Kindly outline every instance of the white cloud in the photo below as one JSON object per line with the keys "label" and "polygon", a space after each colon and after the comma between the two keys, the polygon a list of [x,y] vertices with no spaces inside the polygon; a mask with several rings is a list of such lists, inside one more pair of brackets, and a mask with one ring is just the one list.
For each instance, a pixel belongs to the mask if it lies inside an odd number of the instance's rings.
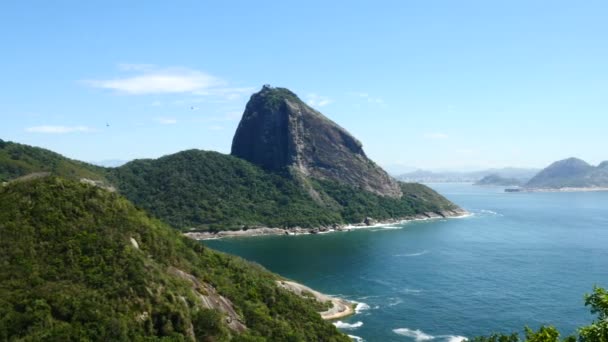
{"label": "white cloud", "polygon": [[96,80],[86,81],[89,85],[100,88],[115,90],[119,92],[134,95],[173,93],[191,93],[223,85],[224,81],[205,73],[199,71],[179,68],[170,68],[166,69],[144,70],[138,75],[127,77],[104,80]]}
{"label": "white cloud", "polygon": [[210,130],[219,131],[219,130],[223,130],[225,128],[222,126],[217,125],[213,125],[209,127]]}
{"label": "white cloud", "polygon": [[89,132],[93,130],[86,126],[59,126],[45,125],[43,126],[35,126],[26,128],[25,131],[31,133],[59,134],[62,134],[78,132]]}
{"label": "white cloud", "polygon": [[373,103],[383,105],[385,103],[383,99],[379,97],[374,97],[369,94],[370,93],[362,92],[355,92],[349,94],[359,97],[363,99],[369,103]]}
{"label": "white cloud", "polygon": [[330,98],[313,93],[311,93],[307,95],[307,104],[312,107],[322,107],[327,105],[333,102]]}
{"label": "white cloud", "polygon": [[161,124],[166,125],[176,124],[177,122],[178,121],[174,118],[158,118],[154,120]]}
{"label": "white cloud", "polygon": [[432,133],[428,133],[424,135],[424,138],[428,139],[439,140],[448,139],[449,137],[447,134],[439,132],[436,132]]}

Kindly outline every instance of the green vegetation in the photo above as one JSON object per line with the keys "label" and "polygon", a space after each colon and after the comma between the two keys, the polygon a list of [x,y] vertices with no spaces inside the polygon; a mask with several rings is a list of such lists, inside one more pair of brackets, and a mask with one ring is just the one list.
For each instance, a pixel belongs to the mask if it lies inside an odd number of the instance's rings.
{"label": "green vegetation", "polygon": [[[593,293],[585,296],[585,305],[589,306],[592,314],[597,314],[597,319],[587,326],[579,328],[578,336],[569,336],[562,340],[568,342],[608,342],[608,291],[599,287],[595,287]],[[524,341],[529,342],[560,342],[560,333],[555,327],[549,326],[541,326],[536,332],[528,327],[525,328],[525,336],[522,341],[518,333],[506,334],[493,334],[489,336],[482,336],[471,339],[471,342],[519,342]]]}
{"label": "green vegetation", "polygon": [[[330,323],[323,321],[309,302],[276,286],[277,276],[252,263],[204,248],[201,244],[185,238],[163,223],[148,216],[119,195],[97,187],[55,177],[45,177],[28,181],[16,182],[0,187],[0,312],[0,340],[121,341],[141,340],[258,341],[350,341]],[[205,306],[202,298],[209,295],[212,288],[230,301],[245,330],[232,329],[225,313],[217,308]],[[191,276],[179,276],[180,272]]]}
{"label": "green vegetation", "polygon": [[323,201],[314,201],[298,182],[289,176],[268,172],[242,159],[213,152],[189,150],[154,160],[138,160],[110,171],[109,178],[127,198],[156,216],[177,227],[217,230],[259,226],[280,227],[315,227],[346,223],[357,223],[370,216],[376,219],[383,219],[410,216],[425,212],[457,209],[454,205],[428,187],[418,184],[401,184],[404,195],[401,199],[384,197],[332,181],[311,181],[313,187],[320,195]]}
{"label": "green vegetation", "polygon": [[154,160],[137,160],[110,171],[109,177],[118,187],[120,192],[136,204],[156,216],[176,227],[195,227],[205,229],[231,229],[258,226],[285,227],[301,226],[310,227],[326,225],[343,221],[338,214],[314,202],[304,190],[288,177],[266,172],[250,163],[235,157],[218,153],[195,150],[189,150]]}
{"label": "green vegetation", "polygon": [[399,199],[376,195],[347,185],[329,181],[315,181],[315,188],[325,193],[338,204],[338,209],[344,221],[351,223],[361,222],[367,217],[371,217],[378,220],[383,220],[393,218],[401,218],[427,212],[439,212],[445,210],[454,210],[458,208],[436,192],[428,187],[417,183],[400,183],[403,196]]}
{"label": "green vegetation", "polygon": [[[306,228],[328,226],[335,224],[358,223],[368,217],[380,220],[405,217],[427,212],[456,209],[454,205],[428,187],[418,184],[401,184],[404,195],[400,200],[376,195],[351,186],[331,181],[302,180],[285,173],[268,172],[240,158],[215,152],[188,150],[154,160],[148,159],[136,160],[117,168],[103,168],[70,159],[44,149],[2,141],[0,145],[0,180],[5,181],[37,172],[48,172],[54,175],[76,180],[87,178],[115,186],[122,195],[147,212],[176,228],[207,230],[245,229],[252,227],[302,227]],[[314,189],[317,200],[309,193]]]}
{"label": "green vegetation", "polygon": [[[260,94],[264,96],[259,99],[262,105],[260,109],[262,111],[270,112],[274,112],[278,110],[285,100],[289,100],[293,103],[298,103],[302,102],[295,93],[292,92],[287,88],[264,86]],[[258,105],[257,103],[253,105]]]}
{"label": "green vegetation", "polygon": [[103,168],[66,158],[54,152],[44,149],[16,143],[0,140],[0,182],[5,182],[12,179],[37,172],[50,172],[56,175],[71,179],[75,179],[86,178],[94,180],[105,180]]}

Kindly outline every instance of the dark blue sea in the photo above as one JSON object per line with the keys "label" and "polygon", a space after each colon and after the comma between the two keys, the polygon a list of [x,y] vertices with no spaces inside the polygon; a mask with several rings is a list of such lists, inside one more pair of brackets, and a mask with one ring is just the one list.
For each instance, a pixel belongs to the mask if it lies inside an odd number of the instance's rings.
{"label": "dark blue sea", "polygon": [[558,327],[564,336],[575,332],[577,327],[590,323],[593,317],[584,304],[583,295],[592,291],[594,285],[608,287],[608,192],[564,193],[505,193],[502,188],[478,187],[467,184],[430,184],[434,189],[472,213],[471,217],[411,222],[396,226],[371,228],[317,235],[259,237],[205,241],[210,247],[238,255],[261,264],[270,270],[323,292],[359,302],[358,314],[336,323],[344,332],[367,341],[452,341],[493,332],[521,332],[526,324],[534,329],[545,323]]}

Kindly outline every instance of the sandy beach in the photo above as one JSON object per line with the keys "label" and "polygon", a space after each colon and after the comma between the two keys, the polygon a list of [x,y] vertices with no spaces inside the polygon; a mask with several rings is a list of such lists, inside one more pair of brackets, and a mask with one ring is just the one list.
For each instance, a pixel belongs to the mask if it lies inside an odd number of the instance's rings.
{"label": "sandy beach", "polygon": [[355,308],[356,303],[350,302],[343,299],[329,296],[321,293],[301,284],[292,281],[282,280],[277,281],[278,286],[303,297],[312,295],[318,301],[323,303],[329,301],[331,301],[333,305],[330,309],[319,313],[324,320],[333,320],[349,316],[355,313]]}

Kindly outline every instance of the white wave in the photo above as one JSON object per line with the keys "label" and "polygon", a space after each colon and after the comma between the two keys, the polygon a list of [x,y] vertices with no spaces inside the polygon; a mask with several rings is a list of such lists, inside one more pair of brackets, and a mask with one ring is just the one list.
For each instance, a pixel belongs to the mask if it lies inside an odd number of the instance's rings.
{"label": "white wave", "polygon": [[357,329],[363,325],[363,322],[359,321],[351,324],[352,323],[341,322],[343,321],[338,321],[333,323],[336,327],[340,329],[351,330]]}
{"label": "white wave", "polygon": [[370,308],[371,307],[367,304],[362,302],[358,302],[355,308],[355,313],[358,314],[366,310],[369,310]]}
{"label": "white wave", "polygon": [[482,209],[478,211],[482,214],[484,214],[496,216],[503,216],[503,215],[495,211],[491,210]]}
{"label": "white wave", "polygon": [[406,289],[401,290],[400,292],[407,294],[417,294],[422,292],[422,290],[416,289],[404,288]]}
{"label": "white wave", "polygon": [[428,250],[422,250],[424,251],[414,253],[404,254],[397,254],[393,256],[400,257],[414,257],[424,255],[428,253]]}
{"label": "white wave", "polygon": [[400,304],[403,303],[403,300],[399,298],[391,298],[391,300],[388,304],[389,307],[395,306]]}
{"label": "white wave", "polygon": [[351,340],[358,342],[364,342],[364,339],[358,336],[352,335],[348,335],[349,338],[351,338]]}
{"label": "white wave", "polygon": [[462,336],[449,335],[447,336],[441,336],[445,338],[446,338],[446,342],[460,342],[468,340],[466,337]]}
{"label": "white wave", "polygon": [[[368,295],[366,296],[359,297],[356,299],[360,300],[364,300],[372,298],[378,298],[382,296],[376,295]],[[367,278],[361,277],[361,279],[365,279]],[[340,297],[339,295],[338,297]]]}
{"label": "white wave", "polygon": [[428,341],[432,340],[439,339],[445,342],[462,342],[467,340],[467,338],[463,336],[453,335],[442,335],[434,336],[426,333],[418,329],[399,328],[397,329],[393,329],[393,332],[400,335],[412,338],[417,342]]}
{"label": "white wave", "polygon": [[393,332],[399,335],[405,336],[413,338],[418,342],[423,341],[433,340],[435,337],[431,335],[429,335],[418,329],[414,330],[406,328],[397,328],[399,329],[394,329]]}
{"label": "white wave", "polygon": [[468,213],[460,216],[450,217],[450,219],[463,219],[473,217],[475,216],[475,213]]}

